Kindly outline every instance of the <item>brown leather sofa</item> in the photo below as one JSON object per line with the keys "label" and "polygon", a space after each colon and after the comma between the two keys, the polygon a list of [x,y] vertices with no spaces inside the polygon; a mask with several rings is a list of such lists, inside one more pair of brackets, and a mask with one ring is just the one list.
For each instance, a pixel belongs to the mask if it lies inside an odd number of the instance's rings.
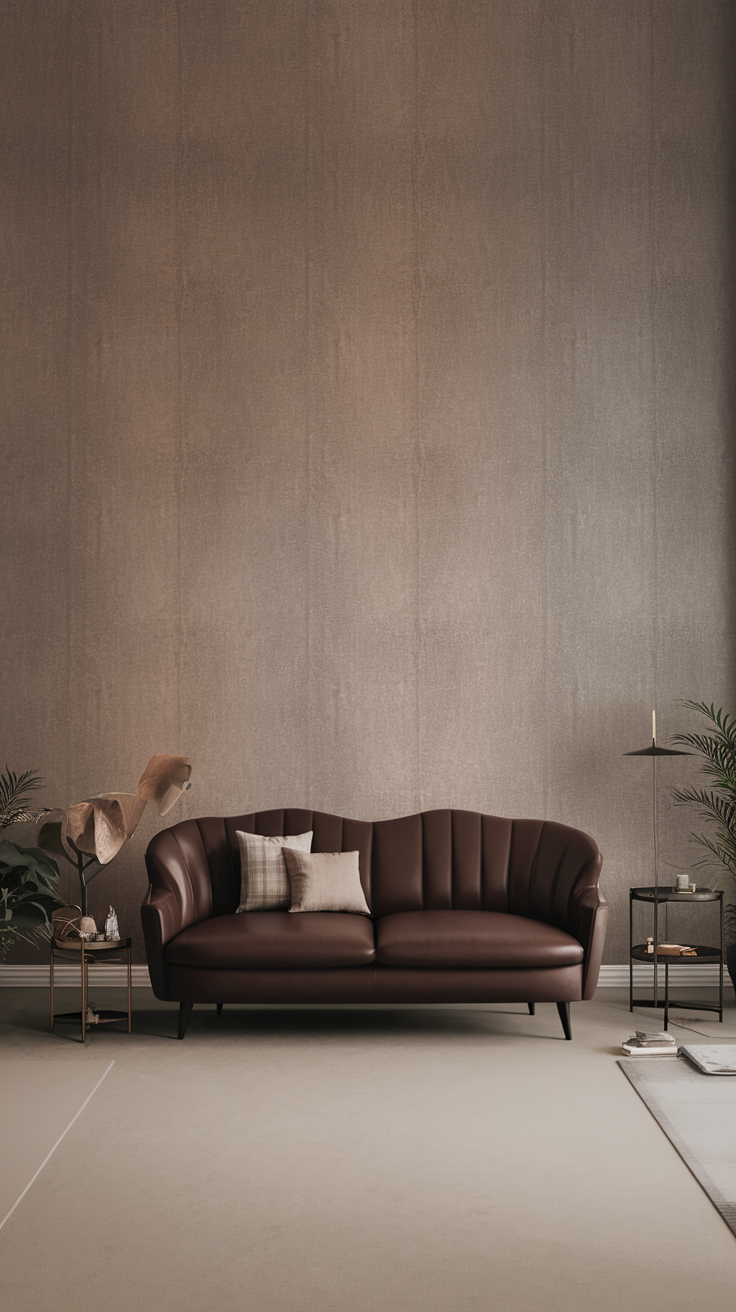
{"label": "brown leather sofa", "polygon": [[[537,1002],[556,1002],[567,1039],[571,1037],[569,1002],[593,997],[604,946],[607,906],[598,888],[602,858],[592,837],[555,822],[503,819],[461,810],[437,810],[372,824],[305,810],[293,809],[181,822],[155,836],[145,853],[150,886],[141,912],[151,983],[157,998],[180,1002],[179,1035],[182,1039],[195,1003],[281,1003],[441,1003],[526,1002],[532,1015]],[[358,851],[361,879],[372,916],[259,910],[236,914],[240,892],[239,830],[266,835],[298,834],[312,829],[314,852]]]}

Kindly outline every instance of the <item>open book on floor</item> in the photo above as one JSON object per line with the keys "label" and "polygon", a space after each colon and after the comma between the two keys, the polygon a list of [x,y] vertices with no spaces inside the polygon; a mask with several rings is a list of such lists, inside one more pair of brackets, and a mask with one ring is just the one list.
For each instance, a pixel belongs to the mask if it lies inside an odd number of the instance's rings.
{"label": "open book on floor", "polygon": [[686,1045],[679,1048],[680,1053],[687,1057],[702,1073],[715,1075],[736,1075],[736,1045]]}

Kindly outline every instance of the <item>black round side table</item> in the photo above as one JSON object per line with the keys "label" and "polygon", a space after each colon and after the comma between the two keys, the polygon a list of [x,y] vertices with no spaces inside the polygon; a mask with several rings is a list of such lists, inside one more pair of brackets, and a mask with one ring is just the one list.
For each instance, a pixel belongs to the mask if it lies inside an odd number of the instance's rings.
{"label": "black round side table", "polygon": [[[657,890],[652,887],[630,888],[630,1012],[634,1006],[664,1008],[664,1031],[668,1029],[670,1008],[676,1008],[717,1012],[722,1023],[724,1003],[723,968],[724,958],[723,921],[723,891],[706,889],[683,893],[672,887],[661,887]],[[719,906],[719,947],[696,945],[696,956],[678,956],[664,955],[657,952],[659,941],[659,905],[663,903],[701,903],[717,902]],[[719,964],[719,1003],[669,1000],[669,968],[672,964],[688,966],[695,964]],[[635,901],[651,904],[654,909],[654,952],[648,953],[646,943],[633,945],[633,905]],[[653,998],[633,998],[633,961],[653,965]],[[658,976],[657,967],[660,963],[665,965],[664,998],[660,999],[658,993]]]}

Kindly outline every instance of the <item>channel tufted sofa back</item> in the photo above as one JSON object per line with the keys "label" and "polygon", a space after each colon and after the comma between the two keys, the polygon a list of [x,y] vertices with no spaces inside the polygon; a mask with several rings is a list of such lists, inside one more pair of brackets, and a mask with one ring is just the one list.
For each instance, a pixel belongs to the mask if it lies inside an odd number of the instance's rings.
{"label": "channel tufted sofa back", "polygon": [[267,835],[297,834],[313,829],[313,852],[358,850],[361,880],[374,917],[397,912],[427,910],[479,910],[514,913],[560,927],[569,925],[573,904],[584,905],[586,892],[597,889],[601,859],[595,842],[582,832],[551,821],[503,819],[462,810],[434,810],[417,815],[376,822],[357,821],[302,809],[282,809],[231,817],[183,821],[153,838],[146,857],[151,885],[170,895],[177,928],[236,911],[240,894],[240,861],[236,832],[240,830]]}

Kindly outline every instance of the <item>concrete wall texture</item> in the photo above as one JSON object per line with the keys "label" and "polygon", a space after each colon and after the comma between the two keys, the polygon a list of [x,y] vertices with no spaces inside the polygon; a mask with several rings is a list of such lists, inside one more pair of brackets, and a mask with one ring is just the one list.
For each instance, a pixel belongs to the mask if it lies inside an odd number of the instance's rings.
{"label": "concrete wall texture", "polygon": [[[167,822],[151,816],[94,887],[93,910],[114,902],[144,961],[137,909],[147,887],[142,856],[154,827],[182,818],[291,804],[375,820],[442,805],[562,820],[592,832],[604,852],[604,887],[613,909],[606,961],[625,960],[628,886],[652,879],[650,764],[621,755],[648,742],[654,704],[663,737],[693,723],[676,701],[701,696],[733,707],[734,115],[733,5],[726,0],[37,0],[2,3],[4,301],[3,322],[3,764],[43,771],[47,803],[64,805],[105,789],[131,789],[152,751],[184,751],[194,760],[193,789]],[[669,802],[669,783],[690,778],[692,762],[664,764],[659,808],[664,877],[691,861],[690,818]]]}

